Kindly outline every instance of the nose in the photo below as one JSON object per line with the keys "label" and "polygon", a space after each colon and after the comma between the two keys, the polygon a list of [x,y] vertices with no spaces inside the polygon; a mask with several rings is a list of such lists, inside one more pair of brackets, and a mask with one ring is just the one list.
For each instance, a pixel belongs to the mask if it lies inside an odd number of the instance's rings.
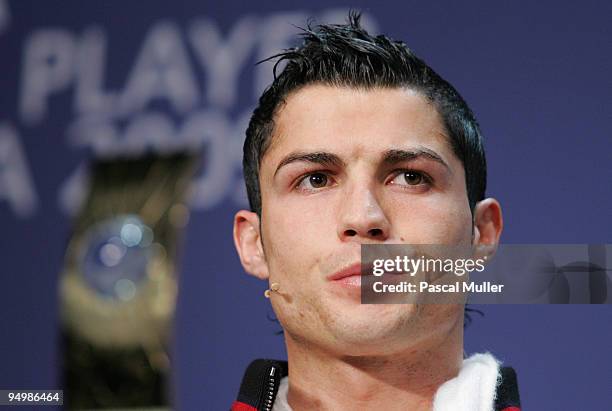
{"label": "nose", "polygon": [[338,235],[342,241],[363,241],[364,239],[378,241],[383,241],[389,238],[390,224],[374,192],[366,187],[359,187],[352,190],[345,198],[341,206],[339,213]]}

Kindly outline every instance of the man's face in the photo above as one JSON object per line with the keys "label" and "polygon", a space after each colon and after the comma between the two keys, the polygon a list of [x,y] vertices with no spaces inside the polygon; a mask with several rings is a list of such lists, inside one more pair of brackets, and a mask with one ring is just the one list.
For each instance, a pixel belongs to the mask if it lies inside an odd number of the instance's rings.
{"label": "man's face", "polygon": [[463,165],[453,152],[439,114],[419,93],[404,89],[374,89],[369,91],[320,85],[310,85],[290,95],[277,114],[271,144],[261,162],[260,181],[262,200],[261,235],[270,282],[280,283],[281,291],[271,299],[274,309],[288,337],[349,355],[359,355],[404,349],[433,334],[447,332],[462,320],[463,307],[456,305],[361,305],[358,286],[328,279],[335,273],[360,262],[360,245],[364,243],[447,244],[471,244],[472,218],[467,197]]}

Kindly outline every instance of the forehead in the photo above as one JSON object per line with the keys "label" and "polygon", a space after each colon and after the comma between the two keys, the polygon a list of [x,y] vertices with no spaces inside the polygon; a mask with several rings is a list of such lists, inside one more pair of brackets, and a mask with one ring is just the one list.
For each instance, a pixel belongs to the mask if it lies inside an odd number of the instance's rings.
{"label": "forehead", "polygon": [[375,157],[382,152],[392,149],[413,148],[419,146],[435,151],[449,163],[453,162],[454,155],[451,149],[445,128],[437,111],[420,93],[404,88],[376,88],[367,90],[353,88],[322,85],[309,85],[289,95],[275,116],[275,124],[271,143],[262,160],[262,168],[271,165],[280,158],[288,153],[296,151],[325,151],[334,153],[342,157],[348,162],[364,157]]}

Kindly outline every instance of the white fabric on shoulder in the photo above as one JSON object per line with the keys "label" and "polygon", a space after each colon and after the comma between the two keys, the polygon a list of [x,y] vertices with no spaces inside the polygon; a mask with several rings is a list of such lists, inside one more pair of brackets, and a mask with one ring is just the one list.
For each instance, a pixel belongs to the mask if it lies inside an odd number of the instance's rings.
{"label": "white fabric on shoulder", "polygon": [[288,394],[288,387],[289,385],[288,380],[288,376],[282,378],[280,384],[277,395],[275,401],[273,405],[272,411],[292,411],[291,407],[289,406],[287,398]]}
{"label": "white fabric on shoulder", "polygon": [[434,397],[433,411],[493,411],[496,389],[500,376],[499,369],[500,363],[489,353],[475,354],[464,360],[459,373],[456,377],[446,382],[439,387]]}

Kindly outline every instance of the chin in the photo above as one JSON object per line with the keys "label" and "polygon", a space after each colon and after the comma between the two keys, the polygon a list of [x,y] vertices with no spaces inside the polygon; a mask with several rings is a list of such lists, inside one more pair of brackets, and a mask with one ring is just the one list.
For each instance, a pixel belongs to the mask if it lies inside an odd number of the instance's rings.
{"label": "chin", "polygon": [[328,324],[328,330],[339,351],[347,355],[381,354],[399,342],[407,343],[406,337],[410,335],[411,331],[418,322],[418,309],[416,305],[404,304],[374,305],[361,305],[358,310],[343,310],[337,313],[332,322]]}

